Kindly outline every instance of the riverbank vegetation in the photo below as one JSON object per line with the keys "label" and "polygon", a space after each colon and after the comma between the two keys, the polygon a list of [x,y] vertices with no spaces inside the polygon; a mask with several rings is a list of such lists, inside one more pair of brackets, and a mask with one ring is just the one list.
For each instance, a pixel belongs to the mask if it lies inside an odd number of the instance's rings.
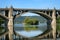
{"label": "riverbank vegetation", "polygon": [[34,18],[32,18],[26,17],[23,22],[24,23],[32,25],[38,25],[38,19]]}
{"label": "riverbank vegetation", "polygon": [[1,33],[4,28],[2,25],[4,22],[4,21],[1,17],[0,20],[0,31]]}
{"label": "riverbank vegetation", "polygon": [[34,18],[32,18],[26,17],[24,21],[22,22],[25,23],[24,26],[24,30],[29,31],[33,30],[37,30],[38,28],[38,27],[34,25],[38,25],[38,19]]}
{"label": "riverbank vegetation", "polygon": [[57,24],[57,30],[60,31],[60,17],[58,17],[56,22]]}

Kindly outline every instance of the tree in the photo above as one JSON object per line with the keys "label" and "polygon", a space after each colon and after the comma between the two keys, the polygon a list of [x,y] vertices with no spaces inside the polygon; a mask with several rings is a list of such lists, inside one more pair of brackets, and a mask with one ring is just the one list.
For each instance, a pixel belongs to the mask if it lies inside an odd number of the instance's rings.
{"label": "tree", "polygon": [[24,30],[29,31],[33,30],[37,30],[39,28],[36,26],[34,26],[38,24],[38,20],[36,18],[32,18],[26,17],[24,21],[25,25],[24,26]]}
{"label": "tree", "polygon": [[32,25],[38,25],[38,19],[34,18],[32,18],[26,17],[24,21],[24,23]]}
{"label": "tree", "polygon": [[58,20],[56,21],[57,23],[57,30],[60,30],[60,17],[56,19]]}
{"label": "tree", "polygon": [[1,17],[0,20],[0,25],[4,23],[4,21]]}
{"label": "tree", "polygon": [[4,27],[2,27],[2,25],[4,22],[4,21],[1,17],[0,20],[0,30],[1,32]]}

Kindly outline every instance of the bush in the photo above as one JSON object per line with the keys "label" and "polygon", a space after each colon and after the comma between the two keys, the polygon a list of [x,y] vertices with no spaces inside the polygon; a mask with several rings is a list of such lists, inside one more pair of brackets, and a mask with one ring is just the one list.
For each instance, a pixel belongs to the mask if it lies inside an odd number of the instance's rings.
{"label": "bush", "polygon": [[30,25],[26,24],[25,26],[24,24],[24,30],[27,31],[37,30],[38,28],[38,27],[34,25]]}
{"label": "bush", "polygon": [[57,23],[57,30],[60,30],[60,17],[56,19],[58,20],[56,21]]}
{"label": "bush", "polygon": [[38,25],[38,20],[36,18],[32,18],[26,17],[24,21],[24,23],[32,25]]}
{"label": "bush", "polygon": [[2,28],[2,24],[4,23],[4,21],[1,17],[0,19],[0,30],[1,32],[4,28],[3,26]]}
{"label": "bush", "polygon": [[38,20],[36,18],[32,18],[26,17],[23,23],[25,23],[24,26],[24,30],[29,31],[33,30],[37,30],[38,28],[38,27],[34,25],[38,25]]}

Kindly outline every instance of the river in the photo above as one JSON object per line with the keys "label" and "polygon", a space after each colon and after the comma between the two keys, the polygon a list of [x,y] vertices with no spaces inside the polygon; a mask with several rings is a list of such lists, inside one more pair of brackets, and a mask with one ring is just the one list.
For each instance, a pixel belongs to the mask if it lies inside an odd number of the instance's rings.
{"label": "river", "polygon": [[24,25],[22,24],[14,24],[14,28],[15,32],[25,37],[33,37],[37,36],[41,34],[46,30],[47,30],[47,24],[45,23],[41,23],[38,25],[34,25],[38,27],[38,29],[36,30],[30,30],[28,31],[24,30]]}

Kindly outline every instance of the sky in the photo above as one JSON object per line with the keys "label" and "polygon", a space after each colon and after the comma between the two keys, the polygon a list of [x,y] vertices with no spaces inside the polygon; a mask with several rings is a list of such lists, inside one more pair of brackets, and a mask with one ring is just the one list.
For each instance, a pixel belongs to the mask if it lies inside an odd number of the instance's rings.
{"label": "sky", "polygon": [[[60,7],[60,0],[0,0],[0,8],[4,8],[8,7],[9,8],[11,6],[13,6],[13,8],[28,8],[31,9],[29,8],[34,9],[49,9],[47,8],[53,9],[55,7],[57,9],[59,9]],[[23,14],[28,16],[31,15],[29,16],[36,15],[38,14],[32,14],[28,13],[30,14]]]}
{"label": "sky", "polygon": [[[51,9],[56,8],[56,9],[60,9],[60,0],[0,0],[0,8],[4,8],[8,7],[8,8],[12,6],[14,7],[12,8],[23,8],[36,9],[49,9],[47,8]],[[31,14],[25,14],[23,15],[28,15],[29,16]],[[32,15],[33,15],[33,14],[32,13]]]}
{"label": "sky", "polygon": [[6,7],[10,8],[8,7],[13,6],[15,8],[28,8],[41,9],[49,9],[47,8],[53,9],[55,6],[56,9],[60,9],[60,0],[0,0],[0,8],[4,8]]}

